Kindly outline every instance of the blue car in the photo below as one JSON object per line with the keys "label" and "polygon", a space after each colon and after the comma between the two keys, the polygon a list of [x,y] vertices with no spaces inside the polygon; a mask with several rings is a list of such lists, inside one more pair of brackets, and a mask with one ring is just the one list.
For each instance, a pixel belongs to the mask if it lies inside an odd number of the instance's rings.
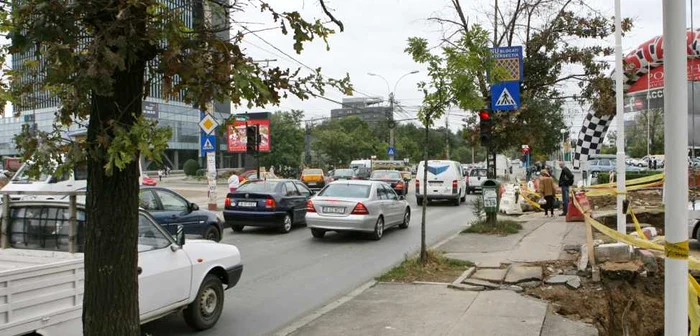
{"label": "blue car", "polygon": [[[221,240],[223,229],[223,221],[211,211],[199,209],[198,205],[188,201],[184,197],[172,190],[161,187],[157,187],[141,186],[139,194],[139,206],[150,214],[156,221],[163,228],[173,235],[175,235],[179,225],[183,225],[184,233],[192,235],[201,235],[204,239],[212,240],[217,242]],[[85,202],[84,198],[78,202]],[[77,190],[85,190],[85,188],[81,188]],[[67,195],[62,199],[67,199]]]}
{"label": "blue car", "polygon": [[262,181],[250,181],[241,186],[234,192],[227,195],[223,214],[227,226],[231,226],[234,232],[241,232],[245,226],[274,227],[283,233],[289,233],[295,224],[305,224],[307,202],[313,193],[305,184],[297,180],[285,179],[269,179]]}
{"label": "blue car", "polygon": [[174,235],[179,225],[183,226],[185,234],[200,235],[206,239],[216,241],[220,241],[222,236],[223,228],[223,223],[216,214],[210,211],[200,209],[197,204],[191,203],[182,196],[174,191],[166,188],[158,187],[151,187],[141,186],[139,196],[139,202],[141,207],[152,215],[156,221],[160,225],[169,232]]}

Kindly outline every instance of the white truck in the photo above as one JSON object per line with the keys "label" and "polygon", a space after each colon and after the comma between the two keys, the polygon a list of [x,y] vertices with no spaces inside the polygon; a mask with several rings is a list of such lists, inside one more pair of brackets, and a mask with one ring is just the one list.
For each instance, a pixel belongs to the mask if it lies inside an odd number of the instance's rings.
{"label": "white truck", "polygon": [[[35,200],[27,201],[7,202],[3,204],[0,261],[0,319],[0,335],[82,335],[82,309],[84,286],[84,266],[82,249],[83,225],[88,225],[82,206],[62,201]],[[162,229],[146,211],[140,211],[138,240],[139,294],[140,319],[142,324],[182,310],[187,325],[196,330],[212,328],[220,317],[224,303],[224,290],[237,285],[242,273],[241,257],[237,247],[206,240],[185,240],[184,232],[179,229],[175,239]]]}

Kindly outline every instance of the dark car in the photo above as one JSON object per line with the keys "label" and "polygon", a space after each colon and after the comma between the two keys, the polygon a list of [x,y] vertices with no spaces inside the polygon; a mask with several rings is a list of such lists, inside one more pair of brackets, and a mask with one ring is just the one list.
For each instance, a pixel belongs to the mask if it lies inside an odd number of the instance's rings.
{"label": "dark car", "polygon": [[223,223],[215,213],[207,210],[199,209],[198,205],[188,201],[184,197],[172,190],[160,187],[149,187],[143,186],[140,188],[139,199],[140,207],[149,212],[162,227],[175,236],[178,225],[182,225],[184,229],[184,234],[200,235],[206,239],[216,241],[220,241],[222,236],[223,228]]}
{"label": "dark car", "polygon": [[390,185],[393,190],[400,196],[405,196],[408,191],[408,184],[404,180],[400,172],[395,170],[376,170],[371,173],[370,180],[375,181],[381,181],[386,183]]}
{"label": "dark car", "polygon": [[287,179],[269,179],[264,181],[252,181],[242,186],[234,192],[228,194],[225,201],[224,218],[227,225],[232,227],[235,232],[241,232],[245,226],[256,226],[277,228],[283,233],[289,233],[294,225],[305,223],[306,209],[307,200],[314,194],[302,181]]}
{"label": "dark car", "polygon": [[348,180],[355,179],[356,175],[355,170],[351,169],[347,168],[349,169],[337,169],[333,171],[331,176],[329,177],[331,178],[329,182],[331,182],[341,180]]}
{"label": "dark car", "polygon": [[[157,187],[141,186],[139,194],[139,206],[148,212],[155,219],[157,223],[171,234],[175,236],[178,225],[182,225],[185,234],[196,235],[200,235],[207,240],[220,241],[222,236],[224,222],[214,213],[210,211],[199,209],[198,205],[187,200],[182,196],[174,191],[163,187]],[[85,202],[84,196],[80,196],[83,198],[79,202]]]}

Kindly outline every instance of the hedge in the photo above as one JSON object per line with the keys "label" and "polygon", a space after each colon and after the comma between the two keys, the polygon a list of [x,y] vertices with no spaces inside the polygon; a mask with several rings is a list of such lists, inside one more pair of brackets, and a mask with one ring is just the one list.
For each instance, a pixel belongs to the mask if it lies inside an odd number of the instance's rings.
{"label": "hedge", "polygon": [[[627,171],[625,175],[626,180],[630,180],[638,178],[650,176],[662,173],[661,171],[645,171],[637,172]],[[597,180],[598,184],[602,184],[609,183],[610,179],[609,173],[604,173],[602,172],[598,174]]]}
{"label": "hedge", "polygon": [[184,173],[188,176],[196,176],[197,172],[200,168],[199,163],[195,160],[190,159],[186,161],[183,167]]}

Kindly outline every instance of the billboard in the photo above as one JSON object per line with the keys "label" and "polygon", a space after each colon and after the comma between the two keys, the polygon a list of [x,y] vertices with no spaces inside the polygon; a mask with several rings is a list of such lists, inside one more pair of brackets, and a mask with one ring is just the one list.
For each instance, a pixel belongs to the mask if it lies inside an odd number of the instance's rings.
{"label": "billboard", "polygon": [[142,115],[146,118],[154,119],[158,119],[159,115],[158,105],[157,103],[144,101],[142,105]]}
{"label": "billboard", "polygon": [[270,152],[270,120],[258,120],[236,121],[232,124],[227,124],[227,148],[229,152],[238,153],[245,153],[246,151],[247,140],[246,135],[246,125],[258,125],[261,138],[259,150],[261,152]]}

